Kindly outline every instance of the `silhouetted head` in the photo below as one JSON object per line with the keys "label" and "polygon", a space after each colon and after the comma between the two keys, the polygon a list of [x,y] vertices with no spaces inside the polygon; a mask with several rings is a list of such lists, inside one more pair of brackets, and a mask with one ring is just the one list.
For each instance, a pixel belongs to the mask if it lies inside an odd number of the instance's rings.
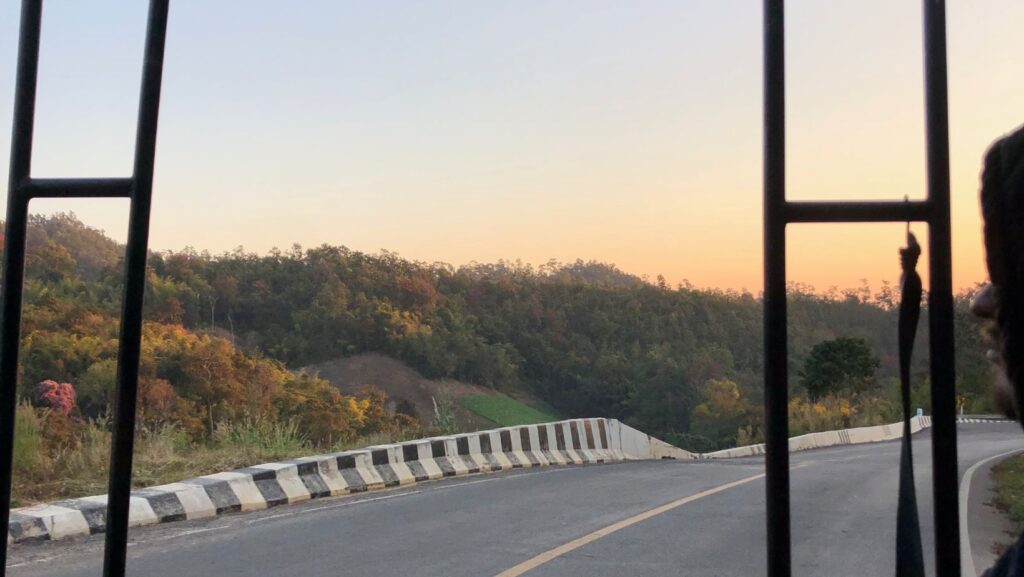
{"label": "silhouetted head", "polygon": [[997,403],[1012,418],[1022,414],[1021,403],[1024,398],[1024,127],[995,142],[985,157],[981,189],[981,203],[984,222],[984,238],[987,265],[991,283],[976,296],[971,309],[979,317],[996,320],[996,350],[990,351],[989,357],[999,368],[1001,373],[996,388]]}

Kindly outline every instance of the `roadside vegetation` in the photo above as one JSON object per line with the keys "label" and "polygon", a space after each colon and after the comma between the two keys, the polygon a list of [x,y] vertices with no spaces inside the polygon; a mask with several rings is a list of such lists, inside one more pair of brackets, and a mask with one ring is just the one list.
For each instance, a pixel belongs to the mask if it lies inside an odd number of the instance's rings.
{"label": "roadside vegetation", "polygon": [[528,405],[523,402],[501,394],[462,397],[457,401],[463,406],[477,414],[491,421],[498,427],[543,423],[559,420],[561,418],[553,414]]}
{"label": "roadside vegetation", "polygon": [[[311,441],[294,420],[274,421],[257,417],[246,417],[233,422],[219,422],[211,438],[198,440],[181,428],[172,424],[145,424],[137,431],[133,469],[133,487],[140,488],[174,482],[206,474],[328,451],[338,451],[400,440],[434,432],[379,432],[346,440],[340,439],[328,445]],[[86,421],[71,421],[54,409],[40,409],[23,402],[18,408],[15,439],[13,507],[65,498],[106,493],[111,441],[110,423],[106,416]]]}
{"label": "roadside vegetation", "polygon": [[992,503],[1005,512],[1010,520],[1015,526],[1015,533],[1024,530],[1024,455],[1017,455],[1004,460],[993,467],[991,472],[995,485],[995,497]]}
{"label": "roadside vegetation", "polygon": [[[711,290],[630,275],[609,264],[581,261],[533,266],[511,261],[461,266],[409,261],[393,253],[365,254],[338,245],[257,254],[240,249],[217,256],[191,249],[153,253],[149,259],[139,397],[140,438],[136,482],[144,484],[376,439],[395,439],[456,430],[466,409],[498,424],[593,416],[612,417],[687,449],[701,451],[763,441],[761,297],[748,292]],[[21,435],[16,498],[22,500],[101,492],[115,375],[123,247],[69,214],[30,217],[19,393],[23,403],[17,427],[37,431]],[[790,286],[791,434],[892,421],[899,415],[896,350],[896,289],[885,283],[881,288],[818,292],[801,285]],[[371,353],[400,361],[425,378],[486,388],[493,394],[445,399],[388,397],[376,383],[342,389],[315,373],[295,369]],[[989,412],[989,369],[978,326],[967,311],[971,290],[956,297],[957,384],[967,412]],[[928,411],[926,331],[921,331],[914,368],[916,405]],[[551,407],[551,412],[513,399],[537,399]]]}

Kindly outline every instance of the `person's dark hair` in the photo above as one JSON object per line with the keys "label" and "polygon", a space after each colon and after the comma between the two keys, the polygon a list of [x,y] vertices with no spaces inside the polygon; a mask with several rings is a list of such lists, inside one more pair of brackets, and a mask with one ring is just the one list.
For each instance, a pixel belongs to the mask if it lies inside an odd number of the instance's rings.
{"label": "person's dark hair", "polygon": [[997,303],[996,320],[999,329],[1003,360],[1006,372],[1014,391],[1014,407],[1016,415],[1022,416],[1021,403],[1024,399],[1024,127],[994,143],[986,155],[982,177],[981,196],[987,264]]}

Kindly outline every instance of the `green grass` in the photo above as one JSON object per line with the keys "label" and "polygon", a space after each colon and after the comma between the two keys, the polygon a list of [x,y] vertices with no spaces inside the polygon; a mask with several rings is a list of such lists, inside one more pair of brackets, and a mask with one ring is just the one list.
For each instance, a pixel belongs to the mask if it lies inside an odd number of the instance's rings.
{"label": "green grass", "polygon": [[1024,455],[1019,455],[1006,459],[992,468],[992,476],[995,482],[996,495],[993,501],[996,506],[1005,511],[1018,530],[1024,529]]}
{"label": "green grass", "polygon": [[503,395],[476,395],[460,397],[458,401],[462,406],[499,426],[509,426],[549,422],[561,419],[551,410],[544,410],[533,407],[525,403]]}

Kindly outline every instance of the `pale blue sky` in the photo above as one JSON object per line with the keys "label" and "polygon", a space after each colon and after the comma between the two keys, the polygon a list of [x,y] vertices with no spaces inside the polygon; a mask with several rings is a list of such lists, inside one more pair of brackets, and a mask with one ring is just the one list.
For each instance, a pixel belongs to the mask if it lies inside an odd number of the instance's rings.
{"label": "pale blue sky", "polygon": [[[709,286],[760,289],[761,3],[754,0],[399,2],[172,0],[157,162],[151,246],[157,249],[193,246],[218,252],[242,245],[251,250],[329,243],[370,251],[386,248],[418,260],[451,262],[590,258],[617,263],[624,270]],[[790,1],[789,10],[790,197],[794,198],[899,198],[924,192],[920,1]],[[47,1],[44,22],[34,175],[41,176],[123,176],[130,168],[146,3],[141,0]],[[983,277],[975,197],[980,156],[991,139],[1024,121],[1021,104],[1024,4],[1016,0],[961,0],[949,2],[956,283],[962,286]],[[791,277],[823,287],[894,278],[900,226],[794,229]],[[0,3],[0,172],[7,173],[19,1]],[[33,206],[44,212],[68,209],[119,239],[125,234],[125,201],[45,202]]]}

